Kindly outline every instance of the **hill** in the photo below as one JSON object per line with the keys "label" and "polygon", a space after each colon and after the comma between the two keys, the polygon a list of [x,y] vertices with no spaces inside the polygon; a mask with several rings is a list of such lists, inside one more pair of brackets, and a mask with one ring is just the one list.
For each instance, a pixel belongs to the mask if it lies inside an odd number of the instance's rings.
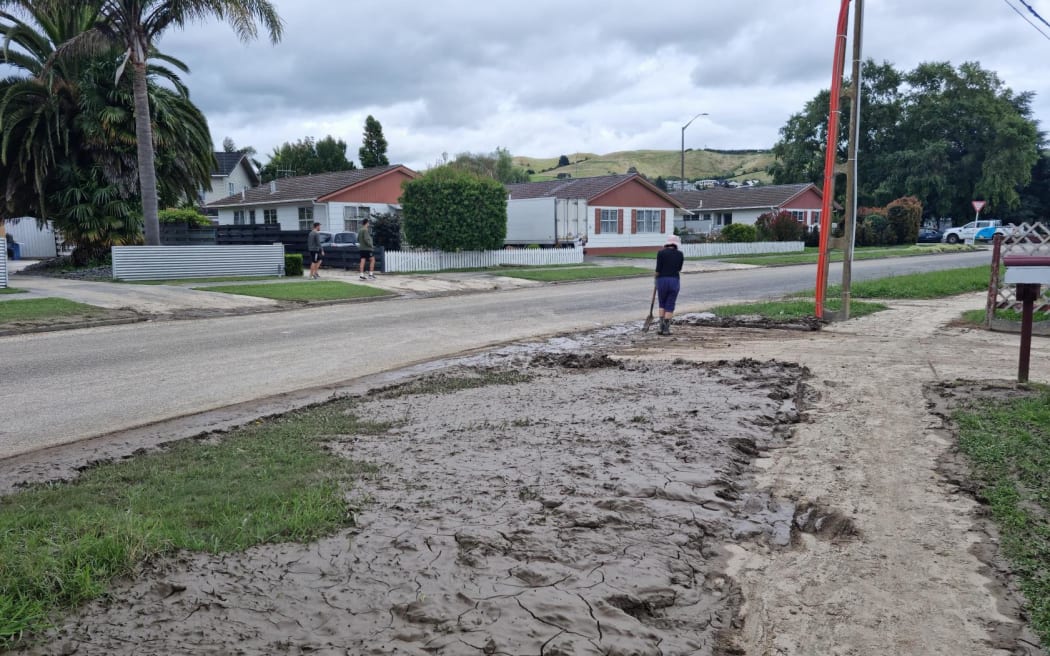
{"label": "hill", "polygon": [[[567,173],[575,178],[626,173],[632,165],[640,173],[652,179],[659,177],[678,179],[680,175],[681,152],[677,150],[639,150],[615,152],[603,155],[588,153],[565,153],[569,161],[569,166],[557,167],[560,156],[544,157],[515,156],[514,163],[534,172],[531,179],[538,181],[556,178],[559,173]],[[691,180],[707,178],[743,179],[758,179],[765,183],[771,182],[771,177],[766,171],[775,159],[771,151],[755,150],[743,151],[696,150],[690,149],[685,152],[685,177]]]}

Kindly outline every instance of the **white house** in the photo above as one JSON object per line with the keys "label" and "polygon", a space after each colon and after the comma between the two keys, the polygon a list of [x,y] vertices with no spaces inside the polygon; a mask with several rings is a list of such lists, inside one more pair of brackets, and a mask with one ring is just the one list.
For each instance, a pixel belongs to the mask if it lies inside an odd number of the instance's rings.
{"label": "white house", "polygon": [[252,188],[241,190],[234,194],[208,204],[205,209],[223,225],[279,224],[282,230],[309,230],[315,221],[321,223],[322,230],[331,232],[358,231],[360,220],[374,214],[381,214],[400,211],[400,201],[403,182],[419,177],[417,173],[401,164],[379,167],[283,178]]}
{"label": "white house", "polygon": [[214,152],[216,165],[211,174],[211,190],[201,190],[201,205],[205,205],[259,185],[260,179],[249,158],[245,153]]}
{"label": "white house", "polygon": [[733,223],[754,224],[760,215],[770,212],[788,211],[808,229],[819,224],[822,201],[821,191],[812,183],[801,184],[746,186],[734,188],[717,187],[694,191],[674,192],[670,194],[689,212],[684,217],[676,220],[676,226],[693,232],[704,233],[718,230]]}

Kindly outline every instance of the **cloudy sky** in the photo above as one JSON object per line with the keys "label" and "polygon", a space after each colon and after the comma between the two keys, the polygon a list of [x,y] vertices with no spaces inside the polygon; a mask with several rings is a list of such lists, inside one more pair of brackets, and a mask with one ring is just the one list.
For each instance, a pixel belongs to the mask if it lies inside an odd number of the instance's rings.
{"label": "cloudy sky", "polygon": [[[228,136],[239,146],[255,146],[262,161],[282,142],[331,135],[348,142],[348,156],[356,160],[366,115],[373,114],[382,124],[391,161],[423,170],[447,153],[488,152],[502,146],[515,155],[547,157],[576,152],[607,153],[624,149],[679,149],[683,124],[705,111],[685,132],[686,148],[771,148],[787,118],[829,83],[839,1],[831,0],[664,0],[652,3],[581,0],[512,2],[505,0],[273,0],[284,22],[284,38],[274,46],[261,33],[259,41],[243,44],[228,25],[214,21],[167,34],[159,48],[191,65],[187,80],[194,100],[208,118],[217,149]],[[866,0],[863,55],[907,70],[924,61],[975,62],[997,72],[1012,89],[1035,91],[1035,117],[1050,126],[1050,40],[1017,14],[1016,9],[1050,36],[1050,30],[1018,0]],[[1050,21],[1050,0],[1025,0],[1040,15]]]}

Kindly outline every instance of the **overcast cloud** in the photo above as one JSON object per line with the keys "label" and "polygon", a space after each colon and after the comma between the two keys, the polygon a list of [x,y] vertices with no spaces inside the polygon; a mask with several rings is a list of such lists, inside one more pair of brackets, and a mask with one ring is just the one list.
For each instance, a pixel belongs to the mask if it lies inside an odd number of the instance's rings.
{"label": "overcast cloud", "polygon": [[[348,156],[356,160],[366,115],[371,114],[384,126],[390,160],[422,170],[446,153],[487,152],[503,146],[516,155],[539,157],[582,152],[607,153],[626,149],[679,149],[682,125],[699,112],[709,112],[686,130],[686,148],[771,148],[787,118],[829,84],[838,3],[833,0],[760,0],[635,2],[458,0],[273,0],[285,23],[285,37],[275,46],[264,37],[244,45],[224,23],[210,22],[167,34],[159,48],[191,65],[186,79],[194,100],[208,118],[216,148],[229,136],[240,146],[255,146],[263,161],[282,142],[331,135],[348,142]],[[1015,91],[1035,91],[1035,116],[1045,128],[1050,116],[1050,91],[1044,63],[1050,55],[1050,42],[1010,8],[1017,7],[1050,36],[1050,30],[1015,0],[866,0],[863,55],[907,71],[924,61],[977,62],[996,73]],[[1027,0],[1037,12],[1050,21],[1050,0]]]}

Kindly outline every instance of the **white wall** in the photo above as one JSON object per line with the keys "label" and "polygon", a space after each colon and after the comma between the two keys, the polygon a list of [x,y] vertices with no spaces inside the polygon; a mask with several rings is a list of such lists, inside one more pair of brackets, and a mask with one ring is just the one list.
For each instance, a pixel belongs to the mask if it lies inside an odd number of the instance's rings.
{"label": "white wall", "polygon": [[[590,221],[589,236],[587,242],[587,248],[642,247],[659,247],[663,245],[665,236],[673,232],[674,220],[674,208],[668,207],[634,207],[588,206],[587,211]],[[643,210],[665,211],[664,231],[631,234],[630,230],[631,214],[632,209]],[[623,210],[623,234],[615,233],[603,233],[595,234],[594,228],[595,214],[595,209]]]}
{"label": "white wall", "polygon": [[207,204],[227,197],[231,195],[229,191],[229,183],[234,183],[234,193],[239,193],[243,189],[251,188],[252,181],[240,163],[229,176],[213,176],[211,179],[212,190],[205,190],[203,204]]}

